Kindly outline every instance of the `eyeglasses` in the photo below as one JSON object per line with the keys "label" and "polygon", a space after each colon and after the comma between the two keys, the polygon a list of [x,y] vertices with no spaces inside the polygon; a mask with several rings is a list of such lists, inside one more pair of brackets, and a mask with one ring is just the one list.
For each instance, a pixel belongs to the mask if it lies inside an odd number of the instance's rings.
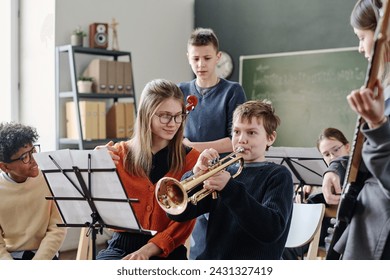
{"label": "eyeglasses", "polygon": [[341,146],[336,147],[329,152],[324,153],[323,156],[328,157],[331,155],[336,156],[337,156],[337,154],[339,151],[344,145],[344,144],[339,145]]}
{"label": "eyeglasses", "polygon": [[173,115],[167,114],[156,114],[154,115],[158,117],[161,124],[166,124],[170,123],[172,119],[173,119],[176,124],[179,124],[183,122],[186,116],[186,114],[180,114],[172,116]]}
{"label": "eyeglasses", "polygon": [[34,144],[36,145],[33,145],[32,149],[22,154],[19,158],[15,159],[11,159],[11,160],[7,162],[10,163],[21,160],[24,164],[28,164],[31,160],[33,152],[34,153],[40,152],[40,145],[38,144]]}

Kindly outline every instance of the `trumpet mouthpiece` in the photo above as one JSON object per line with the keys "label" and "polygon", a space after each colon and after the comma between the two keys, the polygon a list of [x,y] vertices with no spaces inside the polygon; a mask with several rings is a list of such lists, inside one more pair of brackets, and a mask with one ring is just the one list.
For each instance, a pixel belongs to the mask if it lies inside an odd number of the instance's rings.
{"label": "trumpet mouthpiece", "polygon": [[240,153],[244,152],[245,149],[242,147],[237,147],[235,151],[236,153]]}

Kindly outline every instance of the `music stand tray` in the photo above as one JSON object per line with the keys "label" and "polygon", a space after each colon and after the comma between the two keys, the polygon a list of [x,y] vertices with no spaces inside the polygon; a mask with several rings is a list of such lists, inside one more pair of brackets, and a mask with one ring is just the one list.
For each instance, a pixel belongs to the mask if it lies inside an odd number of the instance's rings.
{"label": "music stand tray", "polygon": [[135,203],[139,200],[135,198],[128,198],[119,177],[114,163],[106,148],[97,150],[71,150],[67,149],[49,152],[35,153],[34,157],[45,178],[53,197],[46,197],[54,200],[60,213],[64,223],[57,226],[72,227],[86,227],[90,228],[89,232],[92,239],[93,249],[93,260],[96,255],[95,243],[97,231],[102,233],[103,228],[110,228],[150,235],[154,235],[156,231],[146,230],[142,229],[134,213],[131,203]]}

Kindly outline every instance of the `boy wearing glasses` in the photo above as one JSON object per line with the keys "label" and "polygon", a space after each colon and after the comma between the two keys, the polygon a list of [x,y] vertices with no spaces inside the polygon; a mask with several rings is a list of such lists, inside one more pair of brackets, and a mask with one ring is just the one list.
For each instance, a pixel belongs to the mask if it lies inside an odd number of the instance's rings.
{"label": "boy wearing glasses", "polygon": [[66,232],[65,228],[57,227],[62,221],[54,202],[45,198],[51,194],[46,182],[35,161],[32,154],[39,151],[39,146],[32,144],[39,138],[35,128],[16,123],[0,123],[0,130],[0,243],[0,260],[27,260],[31,259],[38,260],[46,260],[57,259],[57,254],[63,242]]}

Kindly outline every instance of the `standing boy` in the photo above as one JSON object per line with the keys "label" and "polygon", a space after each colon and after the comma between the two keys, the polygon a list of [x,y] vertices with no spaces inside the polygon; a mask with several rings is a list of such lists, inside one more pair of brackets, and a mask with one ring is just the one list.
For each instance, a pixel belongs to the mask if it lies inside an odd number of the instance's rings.
{"label": "standing boy", "polygon": [[56,227],[62,221],[54,201],[45,200],[47,196],[51,196],[49,188],[32,155],[39,150],[39,146],[32,144],[39,138],[35,128],[15,123],[0,123],[0,130],[0,246],[0,258],[5,260],[20,259],[48,260],[55,259],[65,237],[66,228]]}
{"label": "standing boy", "polygon": [[[188,203],[186,210],[181,215],[169,215],[170,218],[176,221],[187,221],[210,211],[205,248],[197,258],[218,260],[227,259],[281,259],[290,226],[293,201],[293,184],[291,174],[286,167],[265,160],[265,152],[274,142],[276,138],[276,129],[280,122],[279,118],[274,114],[274,110],[269,103],[257,100],[247,102],[237,107],[234,113],[233,119],[232,146],[235,151],[240,147],[244,149],[242,153],[244,161],[244,167],[241,173],[233,179],[228,171],[232,171],[233,165],[225,171],[221,171],[204,181],[203,188],[218,191],[218,199],[213,199],[210,195],[201,200],[195,205]],[[216,149],[208,149],[202,152],[193,170],[194,173],[207,169],[207,162],[218,156]],[[192,175],[186,173],[186,177]]]}
{"label": "standing boy", "polygon": [[[204,28],[197,28],[192,33],[188,42],[187,49],[187,58],[196,77],[197,78],[189,82],[183,82],[178,85],[183,92],[186,99],[188,95],[195,95],[198,99],[198,103],[194,111],[189,114],[187,120],[184,134],[185,138],[183,143],[196,149],[201,152],[209,147],[215,149],[218,153],[222,154],[231,152],[231,129],[233,112],[236,107],[246,101],[246,97],[243,89],[241,85],[218,77],[216,73],[216,67],[221,55],[219,48],[219,42],[213,30]],[[204,245],[205,232],[207,225],[207,216],[202,216],[198,218],[192,235],[190,255],[190,259],[195,259],[198,254],[203,251]]]}

